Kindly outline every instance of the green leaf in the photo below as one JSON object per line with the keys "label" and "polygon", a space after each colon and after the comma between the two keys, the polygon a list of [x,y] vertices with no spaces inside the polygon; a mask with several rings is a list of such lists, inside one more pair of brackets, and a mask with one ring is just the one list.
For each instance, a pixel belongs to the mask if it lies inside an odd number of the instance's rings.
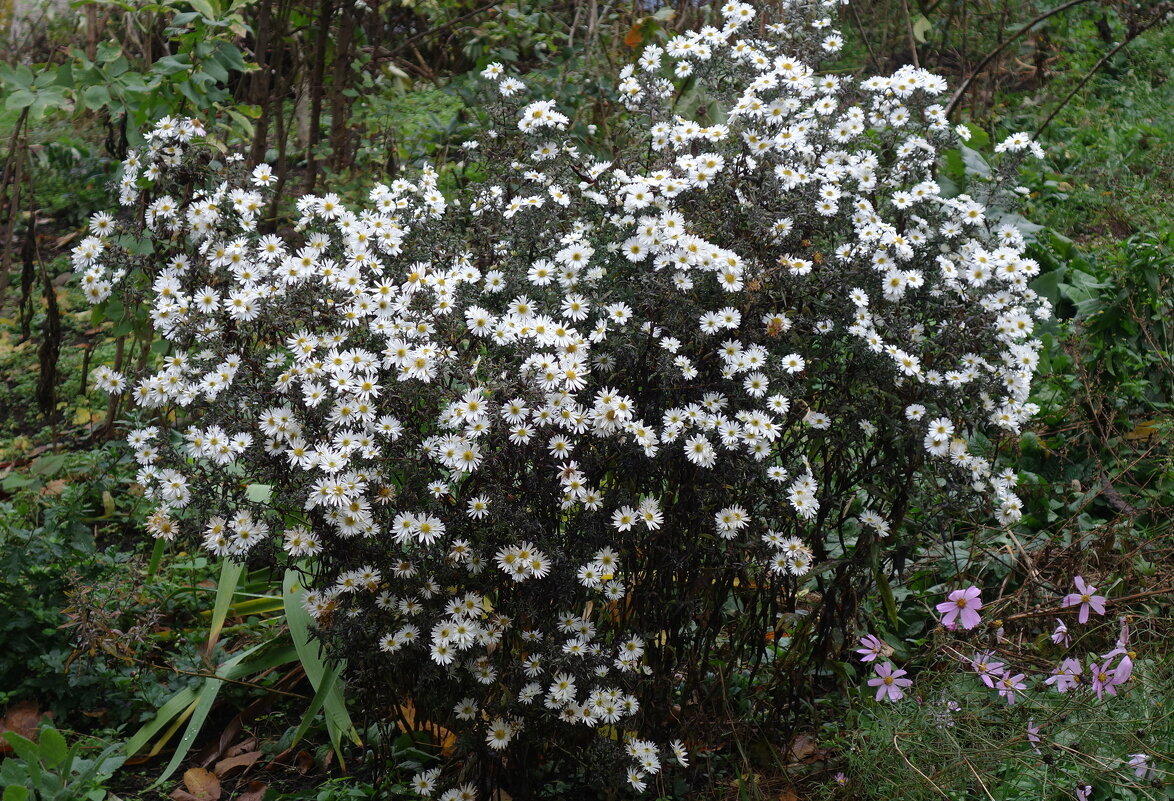
{"label": "green leaf", "polygon": [[5,103],[5,108],[9,110],[17,110],[29,107],[34,103],[36,97],[32,92],[27,89],[18,89],[10,94]]}
{"label": "green leaf", "polygon": [[217,589],[207,641],[207,649],[209,654],[218,639],[224,623],[237,586],[245,567],[243,563],[226,558],[223,562]]}
{"label": "green leaf", "polygon": [[959,150],[961,154],[966,174],[971,175],[977,175],[983,177],[990,177],[992,173],[991,168],[981,153],[965,145],[960,145]]}
{"label": "green leaf", "polygon": [[18,472],[14,472],[0,480],[0,487],[7,492],[27,487],[39,483],[39,479],[28,476]]}
{"label": "green leaf", "polygon": [[925,15],[919,15],[913,23],[912,28],[913,35],[916,41],[923,44],[927,42],[927,35],[932,29],[932,24]]}
{"label": "green leaf", "polygon": [[37,744],[30,740],[15,732],[7,731],[2,735],[19,757],[25,761],[30,766],[30,770],[40,764],[40,753]]}
{"label": "green leaf", "polygon": [[203,108],[204,102],[197,92],[191,81],[184,81],[176,84],[176,89],[188,100],[198,108]]}
{"label": "green leaf", "polygon": [[180,55],[171,55],[160,58],[153,63],[151,69],[152,71],[165,76],[169,76],[183,72],[189,71],[192,67],[192,63],[187,55],[182,54]]}
{"label": "green leaf", "polygon": [[1064,277],[1067,268],[1060,267],[1036,277],[1031,283],[1030,287],[1055,305],[1059,304],[1061,300],[1060,285]]}
{"label": "green leaf", "polygon": [[269,643],[265,642],[252,647],[234,656],[218,668],[216,672],[217,678],[207,678],[196,695],[196,702],[184,733],[171,759],[161,775],[157,777],[152,786],[158,786],[167,780],[181,764],[200,732],[213,706],[224,683],[221,677],[226,677],[231,670],[247,656]]}
{"label": "green leaf", "polygon": [[64,467],[66,460],[66,454],[48,454],[37,459],[29,466],[32,473],[43,476],[50,476],[56,474]]}
{"label": "green leaf", "polygon": [[92,85],[83,92],[82,98],[84,106],[91,110],[97,110],[109,106],[111,102],[111,97],[108,89],[103,85]]}
{"label": "green leaf", "polygon": [[58,66],[55,75],[54,85],[67,89],[74,89],[74,84],[72,70],[72,64],[65,63]]}
{"label": "green leaf", "polygon": [[[283,595],[289,631],[303,668],[317,693],[327,679],[329,671],[321,653],[320,644],[310,638],[311,617],[299,601],[302,590],[299,585],[300,575],[292,570],[287,570],[283,582]],[[324,693],[323,704],[328,732],[333,747],[342,765],[341,738],[344,734],[357,745],[363,744],[351,721],[339,683],[332,680],[332,686],[328,686]]]}
{"label": "green leaf", "polygon": [[222,83],[227,83],[229,75],[228,71],[222,64],[215,60],[209,59],[203,63],[203,70],[216,81]]}
{"label": "green leaf", "polygon": [[193,704],[197,696],[192,688],[188,687],[179,691],[160,707],[155,717],[136,732],[126,743],[126,756],[132,756],[142,749],[150,740],[183,711]]}
{"label": "green leaf", "polygon": [[316,690],[310,705],[306,710],[300,723],[288,747],[292,748],[301,741],[308,732],[314,720],[328,696],[334,689],[339,674],[342,668],[342,664],[335,664],[324,677],[322,682]]}
{"label": "green leaf", "polygon": [[58,768],[62,766],[68,754],[68,748],[64,737],[57,729],[49,727],[40,731],[40,747],[43,764],[50,768]]}
{"label": "green leaf", "polygon": [[228,115],[235,121],[247,138],[251,138],[254,133],[254,126],[252,122],[242,114],[231,108],[226,110]]}
{"label": "green leaf", "polygon": [[265,484],[250,484],[246,490],[246,496],[249,501],[260,503],[268,503],[272,495],[272,486]]}
{"label": "green leaf", "polygon": [[98,63],[108,63],[117,59],[122,53],[121,46],[115,42],[111,41],[98,43],[96,50],[96,59]]}
{"label": "green leaf", "polygon": [[3,796],[3,801],[26,801],[30,798],[29,791],[24,785],[11,785],[5,788]]}
{"label": "green leaf", "polygon": [[220,14],[219,10],[213,6],[210,0],[188,0],[188,3],[198,12],[206,18],[210,20],[215,20],[219,18]]}
{"label": "green leaf", "polygon": [[986,149],[990,144],[990,136],[984,129],[973,123],[965,123],[966,128],[970,131],[971,136],[968,144],[978,149]]}
{"label": "green leaf", "polygon": [[216,61],[231,70],[242,72],[246,72],[248,67],[243,58],[241,50],[236,46],[228,42],[221,42],[214,55]]}
{"label": "green leaf", "polygon": [[33,85],[35,77],[31,70],[28,66],[22,64],[14,67],[6,63],[0,63],[0,81],[15,87],[27,89]]}

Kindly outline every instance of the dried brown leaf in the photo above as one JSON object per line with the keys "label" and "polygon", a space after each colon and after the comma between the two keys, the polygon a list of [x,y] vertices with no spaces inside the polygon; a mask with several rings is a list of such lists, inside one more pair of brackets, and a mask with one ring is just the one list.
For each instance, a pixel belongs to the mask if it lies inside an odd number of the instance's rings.
{"label": "dried brown leaf", "polygon": [[226,750],[224,756],[227,757],[233,757],[245,753],[256,750],[258,745],[258,740],[254,737],[250,737],[231,747]]}
{"label": "dried brown leaf", "polygon": [[267,788],[267,784],[259,781],[252,781],[247,784],[244,792],[236,797],[234,801],[263,801]]}
{"label": "dried brown leaf", "polygon": [[[7,731],[12,731],[30,740],[36,740],[39,726],[39,721],[43,715],[35,701],[23,701],[10,707],[7,713],[0,721],[0,732]],[[6,740],[0,737],[0,753],[7,753],[12,751],[11,747]]]}
{"label": "dried brown leaf", "polygon": [[199,801],[219,801],[221,794],[221,788],[219,780],[214,774],[204,768],[194,767],[184,773],[183,782],[188,791]]}
{"label": "dried brown leaf", "polygon": [[223,777],[234,771],[246,769],[254,764],[262,755],[260,751],[252,751],[223,759],[217,762],[213,770],[216,776]]}

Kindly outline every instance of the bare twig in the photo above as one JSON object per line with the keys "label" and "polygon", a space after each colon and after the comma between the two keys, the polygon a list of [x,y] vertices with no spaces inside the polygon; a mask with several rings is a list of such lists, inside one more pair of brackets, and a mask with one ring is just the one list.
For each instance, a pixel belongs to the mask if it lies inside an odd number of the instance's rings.
{"label": "bare twig", "polygon": [[907,0],[902,0],[902,5],[906,26],[906,30],[909,40],[909,44],[912,62],[914,67],[920,67],[917,49],[917,41]]}
{"label": "bare twig", "polygon": [[930,787],[943,797],[948,799],[951,797],[946,793],[927,775],[913,763],[908,758],[899,746],[898,739],[900,732],[894,732],[892,739],[893,745],[895,749],[909,767],[922,777]]}
{"label": "bare twig", "polygon": [[1035,132],[1035,136],[1037,139],[1058,114],[1103,66],[1110,59],[1117,53],[1141,35],[1164,19],[1165,13],[1158,13],[1147,23],[1134,31],[1115,47],[1105,54],[1089,71],[1081,80],[1056,107]]}
{"label": "bare twig", "polygon": [[407,39],[388,52],[381,52],[377,54],[382,58],[393,58],[417,42],[428,37],[441,33],[461,23],[470,18],[488,11],[497,6],[502,0],[491,0],[487,4],[457,17],[447,22],[429,29]]}
{"label": "bare twig", "polygon": [[1068,2],[1037,16],[1028,22],[986,55],[957,88],[946,106],[945,113],[947,117],[951,115],[972,83],[985,69],[996,58],[1011,44],[1043,20],[1091,0],[1070,0]]}

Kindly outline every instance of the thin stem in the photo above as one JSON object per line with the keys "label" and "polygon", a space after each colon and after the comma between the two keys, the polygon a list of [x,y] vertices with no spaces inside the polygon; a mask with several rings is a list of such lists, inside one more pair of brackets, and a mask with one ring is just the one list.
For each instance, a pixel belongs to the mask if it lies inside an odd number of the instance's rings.
{"label": "thin stem", "polygon": [[1071,0],[1066,3],[1037,16],[1028,22],[986,55],[966,78],[962,82],[955,91],[945,109],[945,114],[948,118],[953,112],[961,99],[972,83],[985,69],[996,58],[1009,46],[1043,20],[1091,0]]}
{"label": "thin stem", "polygon": [[1103,56],[1089,71],[1069,94],[1064,98],[1039,127],[1035,133],[1037,139],[1058,114],[1101,68],[1113,56],[1149,29],[1153,27],[1165,17],[1165,12],[1157,14],[1144,26],[1135,31]]}

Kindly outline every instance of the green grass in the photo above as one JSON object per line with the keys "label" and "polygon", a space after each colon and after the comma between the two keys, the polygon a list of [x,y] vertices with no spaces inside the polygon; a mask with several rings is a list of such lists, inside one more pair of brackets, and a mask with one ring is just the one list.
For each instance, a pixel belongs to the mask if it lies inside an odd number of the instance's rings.
{"label": "green grass", "polygon": [[[1147,231],[1161,234],[1174,228],[1174,86],[1174,25],[1146,33],[1107,63],[1056,117],[1041,138],[1048,155],[1040,169],[1028,176],[1033,195],[1024,215],[1075,240],[1078,245],[1095,250],[1110,247],[1132,234]],[[1055,69],[1059,75],[1039,92],[1005,96],[996,111],[1004,129],[1035,131],[1108,47],[1101,45],[1090,22],[1072,29],[1073,42],[1097,42],[1067,49]]]}

